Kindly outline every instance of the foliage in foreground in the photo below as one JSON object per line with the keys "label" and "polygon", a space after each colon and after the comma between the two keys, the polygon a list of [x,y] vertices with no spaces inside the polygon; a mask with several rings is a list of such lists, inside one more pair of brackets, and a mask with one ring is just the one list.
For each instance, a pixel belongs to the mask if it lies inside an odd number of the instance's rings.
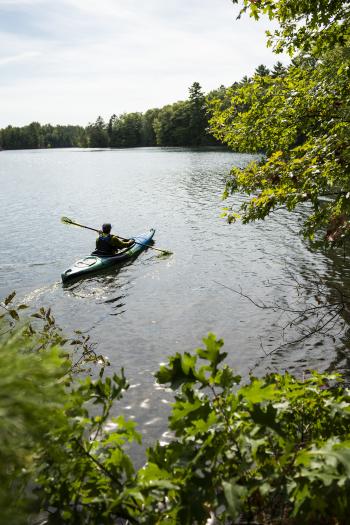
{"label": "foliage in foreground", "polygon": [[228,366],[219,367],[226,354],[221,352],[222,342],[209,333],[204,349],[198,349],[194,356],[187,353],[170,358],[169,365],[161,369],[157,375],[159,381],[179,390],[170,420],[170,427],[177,437],[167,448],[157,447],[148,454],[152,460],[172,471],[179,489],[169,500],[177,517],[176,523],[204,523],[211,511],[221,522],[231,522],[243,515],[248,520],[261,523],[345,523],[349,512],[350,464],[350,442],[349,437],[350,399],[349,390],[330,384],[341,379],[336,375],[311,373],[301,380],[287,374],[272,374],[259,379],[251,377],[249,383],[239,387],[241,380]]}
{"label": "foliage in foreground", "polygon": [[1,336],[0,367],[0,434],[1,444],[0,503],[2,511],[0,521],[6,525],[27,523],[28,516],[44,512],[45,523],[74,524],[113,524],[117,518],[125,518],[131,523],[205,524],[210,517],[221,523],[234,523],[239,519],[261,523],[304,524],[319,523],[345,524],[350,510],[350,392],[342,386],[340,376],[312,373],[300,380],[288,374],[252,378],[245,385],[230,367],[221,364],[227,355],[222,350],[223,342],[211,334],[204,340],[204,348],[197,349],[194,354],[175,354],[157,373],[157,381],[177,391],[169,422],[174,439],[167,445],[156,444],[147,451],[147,463],[136,472],[127,451],[128,442],[141,442],[134,423],[111,415],[114,402],[120,399],[128,386],[123,373],[106,378],[103,368],[94,381],[89,376],[82,380],[73,375],[64,340],[38,348],[41,326],[28,332],[28,322],[18,327],[18,309],[7,302],[6,313],[17,326],[5,326]]}

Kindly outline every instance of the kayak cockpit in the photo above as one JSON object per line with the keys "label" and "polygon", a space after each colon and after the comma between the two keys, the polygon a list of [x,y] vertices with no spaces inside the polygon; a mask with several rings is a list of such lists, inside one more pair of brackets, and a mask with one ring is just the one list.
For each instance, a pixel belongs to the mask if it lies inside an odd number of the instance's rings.
{"label": "kayak cockpit", "polygon": [[97,257],[92,255],[90,256],[88,256],[83,259],[76,262],[74,266],[78,268],[82,268],[89,267],[97,263],[98,261]]}
{"label": "kayak cockpit", "polygon": [[123,249],[118,251],[114,254],[113,255],[109,254],[107,254],[98,250],[94,250],[91,254],[91,256],[96,256],[100,258],[111,258],[118,257],[128,252],[135,244],[135,241],[133,244]]}

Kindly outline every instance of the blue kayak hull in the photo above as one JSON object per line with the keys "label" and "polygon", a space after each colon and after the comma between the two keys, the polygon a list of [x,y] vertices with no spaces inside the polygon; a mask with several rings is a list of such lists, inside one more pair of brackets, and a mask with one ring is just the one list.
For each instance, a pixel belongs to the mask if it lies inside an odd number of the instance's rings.
{"label": "blue kayak hull", "polygon": [[133,237],[135,244],[113,256],[109,257],[98,256],[93,254],[77,261],[73,266],[66,270],[61,275],[62,281],[65,282],[74,278],[103,269],[110,266],[123,262],[135,256],[146,248],[154,236],[155,231],[152,227],[148,232]]}

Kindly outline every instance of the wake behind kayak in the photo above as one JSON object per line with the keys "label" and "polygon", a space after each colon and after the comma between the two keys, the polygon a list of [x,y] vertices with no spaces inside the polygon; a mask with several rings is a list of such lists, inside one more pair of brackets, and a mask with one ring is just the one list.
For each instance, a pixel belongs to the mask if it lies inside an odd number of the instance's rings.
{"label": "wake behind kayak", "polygon": [[147,246],[154,236],[155,231],[152,227],[148,232],[132,237],[136,241],[132,246],[125,249],[112,256],[103,256],[92,254],[79,260],[71,267],[63,272],[61,276],[63,282],[67,282],[67,281],[85,274],[94,272],[127,260],[135,256],[147,247]]}

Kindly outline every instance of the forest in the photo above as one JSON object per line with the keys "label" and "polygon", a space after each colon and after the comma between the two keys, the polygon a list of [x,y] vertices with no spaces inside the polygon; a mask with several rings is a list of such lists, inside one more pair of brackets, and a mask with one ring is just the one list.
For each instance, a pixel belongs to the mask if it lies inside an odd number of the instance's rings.
{"label": "forest", "polygon": [[41,125],[38,121],[22,127],[8,126],[0,131],[0,149],[67,148],[65,147],[118,148],[152,146],[202,146],[218,144],[217,140],[208,133],[208,117],[206,98],[199,83],[195,81],[189,89],[189,98],[185,101],[179,101],[159,109],[151,109],[145,112],[123,113],[119,115],[113,114],[106,123],[100,115],[96,120],[85,127],[69,125],[63,126]]}
{"label": "forest", "polygon": [[[162,146],[184,146],[191,147],[220,145],[219,141],[209,131],[210,101],[216,98],[223,100],[226,96],[226,88],[222,86],[206,95],[198,82],[194,82],[189,89],[189,96],[187,100],[173,103],[160,108],[150,109],[143,113],[139,112],[123,113],[119,115],[113,114],[106,123],[100,115],[96,120],[85,127],[73,125],[54,125],[34,122],[22,127],[8,126],[0,131],[0,150],[51,148],[85,147],[98,148],[116,148]],[[271,73],[263,64],[256,68],[255,75],[277,75],[284,69],[281,63],[277,63]],[[245,76],[241,82],[235,82],[233,86],[244,84],[250,80]]]}

